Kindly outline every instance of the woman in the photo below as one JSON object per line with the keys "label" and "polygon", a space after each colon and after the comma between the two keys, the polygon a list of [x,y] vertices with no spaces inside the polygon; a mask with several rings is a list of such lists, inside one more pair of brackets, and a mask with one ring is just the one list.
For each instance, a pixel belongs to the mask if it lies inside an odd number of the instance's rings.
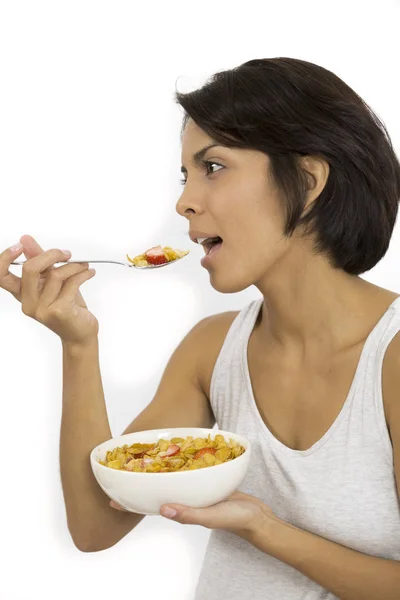
{"label": "woman", "polygon": [[[315,64],[289,58],[251,60],[235,69],[218,73],[200,89],[176,98],[185,111],[182,134],[182,169],[185,187],[176,207],[179,214],[188,219],[192,240],[219,236],[223,243],[206,245],[211,252],[203,262],[215,290],[232,294],[255,284],[262,296],[238,312],[212,316],[184,343],[201,366],[196,374],[207,397],[214,422],[198,398],[198,412],[192,412],[194,424],[218,422],[220,429],[240,432],[252,442],[252,463],[240,489],[224,502],[202,510],[169,504],[160,513],[181,523],[199,524],[212,529],[195,600],[322,599],[396,599],[400,593],[400,406],[397,391],[400,381],[400,295],[365,281],[358,276],[375,266],[387,251],[397,214],[400,189],[400,166],[384,126],[359,96],[334,74]],[[64,284],[71,299],[88,275],[85,267],[75,276],[71,265],[64,265],[65,283],[47,285],[42,276],[55,281],[53,263],[60,259],[55,249],[44,253],[30,237],[22,237],[28,261],[21,283],[6,270],[14,256],[8,249],[1,256],[2,286],[23,302],[23,311],[53,329],[63,340],[65,385],[64,411],[69,410],[70,429],[80,427],[90,450],[108,435],[104,398],[100,399],[96,340],[98,324],[78,295],[74,329],[65,302],[58,301],[58,312],[47,308]],[[62,475],[70,530],[77,541],[79,527],[94,528],[101,515],[104,534],[96,543],[75,542],[84,551],[112,546],[144,517],[117,510],[111,518],[97,485],[89,480],[89,469],[74,474],[66,453],[85,451],[67,446],[67,423],[61,433]],[[174,378],[164,375],[155,399],[125,432],[157,427]],[[91,414],[72,397],[89,389],[98,399],[90,405]],[[91,435],[95,405],[102,439]],[[40,281],[48,302],[41,302],[32,283]],[[84,508],[73,502],[72,474]],[[78,316],[86,326],[75,327]],[[180,425],[177,419],[162,426]],[[172,373],[172,361],[165,372]]]}

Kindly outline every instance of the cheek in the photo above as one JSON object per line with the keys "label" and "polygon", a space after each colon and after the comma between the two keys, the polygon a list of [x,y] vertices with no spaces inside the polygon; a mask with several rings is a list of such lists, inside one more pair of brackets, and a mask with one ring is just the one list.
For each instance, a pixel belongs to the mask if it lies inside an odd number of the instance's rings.
{"label": "cheek", "polygon": [[238,241],[241,246],[267,251],[274,247],[282,240],[285,220],[277,194],[266,184],[264,179],[259,177],[250,178],[246,177],[230,187],[229,192],[225,189],[223,195],[221,193],[212,203],[213,208],[212,212],[216,222],[222,223],[221,231],[225,232],[227,239],[233,244]]}
{"label": "cheek", "polygon": [[272,194],[266,196],[262,203],[261,201],[258,206],[258,213],[256,216],[259,230],[263,232],[267,237],[266,239],[275,242],[282,238],[285,226],[285,216],[280,201]]}
{"label": "cheek", "polygon": [[283,235],[283,221],[281,215],[275,214],[271,211],[266,211],[265,209],[257,214],[253,215],[251,219],[247,218],[243,219],[241,231],[242,231],[242,236],[246,236],[250,245],[254,250],[258,248],[261,253],[265,252],[269,254],[272,249],[279,247],[284,240]]}

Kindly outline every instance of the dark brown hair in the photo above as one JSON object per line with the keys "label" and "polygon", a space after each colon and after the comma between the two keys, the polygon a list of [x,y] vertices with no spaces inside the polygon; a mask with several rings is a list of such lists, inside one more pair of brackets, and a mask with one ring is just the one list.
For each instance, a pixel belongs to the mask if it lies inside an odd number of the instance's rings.
{"label": "dark brown hair", "polygon": [[[400,164],[384,124],[366,103],[340,78],[325,68],[303,60],[283,57],[251,60],[233,69],[217,72],[201,88],[185,94],[176,92],[175,100],[184,110],[182,134],[189,117],[215,141],[225,146],[258,150],[268,155],[271,167],[270,173],[282,194],[283,206],[286,221],[283,235],[290,237],[298,226],[303,226],[304,235],[313,235],[315,252],[326,254],[333,268],[339,268],[350,274],[358,275],[374,267],[387,251],[397,215],[400,192]],[[329,163],[330,173],[323,191],[307,212],[303,214],[306,201],[307,181],[299,160],[304,155],[320,156]]]}

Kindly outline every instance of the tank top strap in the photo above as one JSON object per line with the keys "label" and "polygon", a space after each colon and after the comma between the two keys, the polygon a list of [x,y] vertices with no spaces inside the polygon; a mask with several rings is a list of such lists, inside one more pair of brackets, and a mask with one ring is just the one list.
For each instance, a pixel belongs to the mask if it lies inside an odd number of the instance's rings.
{"label": "tank top strap", "polygon": [[[392,303],[369,334],[364,346],[357,369],[354,384],[354,410],[360,413],[357,418],[370,432],[379,437],[379,441],[383,444],[387,458],[391,464],[393,457],[393,450],[386,422],[382,389],[382,370],[384,357],[387,349],[394,337],[400,330],[400,297],[398,297]],[[373,422],[370,428],[369,422],[372,417]]]}
{"label": "tank top strap", "polygon": [[371,334],[371,339],[370,354],[375,352],[377,357],[382,361],[384,357],[386,350],[396,334],[400,331],[400,296],[395,299],[372,331]]}
{"label": "tank top strap", "polygon": [[214,366],[210,384],[210,398],[211,404],[219,404],[218,398],[223,397],[226,387],[226,380],[231,378],[233,372],[241,372],[242,368],[241,364],[242,358],[243,345],[247,343],[248,339],[253,328],[262,305],[264,301],[263,297],[249,302],[239,313],[233,321],[225,338]]}
{"label": "tank top strap", "polygon": [[381,373],[384,357],[387,349],[394,337],[400,330],[400,297],[397,297],[388,308],[374,327],[367,338],[359,362],[359,370],[363,372],[368,371],[371,375],[375,377],[377,372]]}

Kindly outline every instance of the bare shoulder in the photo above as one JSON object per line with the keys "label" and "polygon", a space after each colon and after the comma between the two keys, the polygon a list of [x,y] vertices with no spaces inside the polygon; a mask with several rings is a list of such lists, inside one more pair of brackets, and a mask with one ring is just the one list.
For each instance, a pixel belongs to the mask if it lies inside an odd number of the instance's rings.
{"label": "bare shoulder", "polygon": [[228,311],[211,315],[203,319],[199,324],[201,327],[199,333],[201,337],[200,344],[201,342],[203,350],[201,354],[201,363],[199,366],[199,381],[203,391],[209,399],[210,397],[210,388],[212,373],[219,354],[227,334],[234,320],[240,311]]}

